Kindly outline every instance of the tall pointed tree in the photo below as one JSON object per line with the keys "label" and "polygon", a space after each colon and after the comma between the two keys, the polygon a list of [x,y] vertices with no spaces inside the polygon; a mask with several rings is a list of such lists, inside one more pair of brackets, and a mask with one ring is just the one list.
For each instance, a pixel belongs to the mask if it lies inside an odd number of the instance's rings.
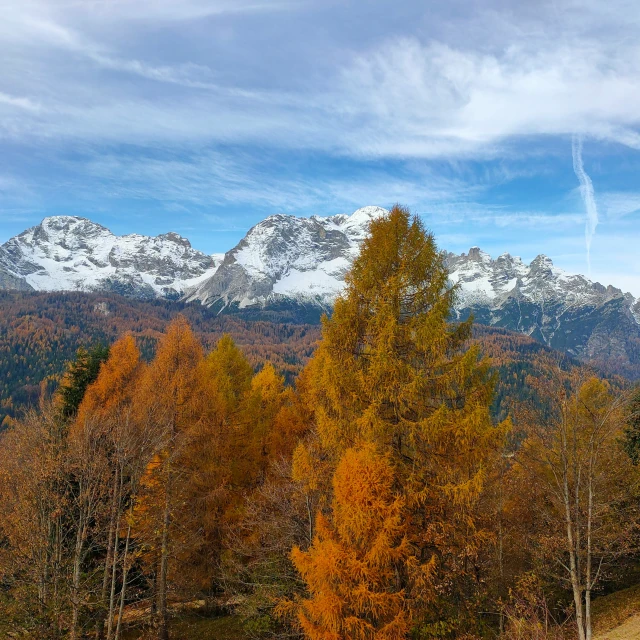
{"label": "tall pointed tree", "polygon": [[88,350],[84,348],[79,349],[74,360],[69,363],[62,381],[56,395],[60,413],[63,419],[67,420],[75,417],[79,406],[89,385],[95,381],[98,376],[101,365],[107,360],[109,353],[109,348],[99,344]]}
{"label": "tall pointed tree", "polygon": [[170,562],[178,551],[174,522],[178,516],[177,511],[188,509],[181,497],[183,485],[179,480],[184,471],[184,456],[193,433],[201,418],[201,407],[204,400],[201,381],[202,363],[202,348],[185,318],[179,315],[169,326],[159,345],[155,359],[148,368],[140,386],[139,420],[153,423],[163,442],[159,454],[154,457],[147,470],[145,481],[148,495],[144,509],[157,519],[150,529],[159,532],[155,541],[157,569],[156,582],[159,640],[168,640],[168,596],[170,569]]}
{"label": "tall pointed tree", "polygon": [[[427,620],[437,594],[450,593],[452,625],[456,625],[465,606],[470,606],[468,583],[475,581],[474,558],[487,536],[475,526],[474,512],[482,489],[487,465],[503,438],[505,429],[493,426],[489,410],[494,386],[488,362],[480,360],[478,346],[470,345],[471,322],[451,323],[457,289],[449,284],[444,256],[417,217],[412,217],[406,209],[396,206],[385,216],[371,222],[369,234],[346,280],[346,290],[336,302],[332,317],[323,321],[323,339],[309,366],[310,399],[323,452],[337,463],[346,450],[370,442],[391,456],[405,499],[405,508],[413,526],[408,534],[419,565],[424,568],[422,580],[416,571],[412,588],[407,585],[406,597],[414,599],[413,608]],[[439,611],[438,618],[450,615]]]}
{"label": "tall pointed tree", "polygon": [[251,387],[253,368],[229,335],[225,335],[218,342],[215,348],[200,364],[198,375],[202,399],[198,409],[199,415],[190,428],[189,440],[181,456],[182,480],[182,496],[187,508],[182,514],[181,527],[184,538],[182,558],[184,586],[205,595],[211,594],[217,588],[215,583],[221,548],[221,530],[225,523],[227,514],[236,504],[242,490],[248,486],[255,475],[250,454],[250,425],[245,423],[243,406],[245,397]]}

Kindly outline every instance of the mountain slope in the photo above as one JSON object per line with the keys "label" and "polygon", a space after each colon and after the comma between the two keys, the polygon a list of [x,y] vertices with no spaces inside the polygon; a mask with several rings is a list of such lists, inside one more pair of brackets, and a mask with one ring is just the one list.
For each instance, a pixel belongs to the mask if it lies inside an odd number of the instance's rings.
{"label": "mountain slope", "polygon": [[238,245],[226,254],[224,260],[214,275],[187,293],[185,297],[186,301],[197,301],[218,311],[275,305],[288,301],[328,309],[344,286],[344,276],[358,253],[360,244],[366,235],[371,220],[385,214],[385,209],[370,206],[360,209],[351,215],[338,215],[325,218],[319,217],[303,218],[281,215],[270,216],[252,228]]}
{"label": "mountain slope", "polygon": [[457,316],[462,319],[473,313],[477,322],[524,333],[555,349],[566,352],[584,361],[592,362],[611,371],[634,377],[640,376],[640,301],[612,286],[605,287],[580,275],[571,275],[556,267],[548,257],[540,254],[527,266],[518,258],[505,254],[494,260],[478,248],[472,248],[467,255],[446,254],[451,280],[459,286],[460,294],[456,309]]}
{"label": "mountain slope", "polygon": [[[65,216],[51,217],[0,246],[0,289],[51,291],[112,291],[139,298],[180,298],[187,302],[198,302],[215,312],[240,312],[247,318],[267,318],[286,310],[289,321],[317,321],[323,312],[329,311],[337,295],[343,290],[345,275],[357,254],[372,220],[386,213],[383,208],[369,206],[348,215],[304,218],[276,214],[255,225],[237,245],[223,256],[208,256],[191,248],[189,241],[171,232],[154,238],[134,234],[118,238],[105,228],[83,218]],[[605,287],[580,275],[571,275],[554,266],[549,258],[541,254],[529,264],[507,254],[494,259],[476,247],[461,255],[445,254],[452,280],[460,289],[455,314],[460,320],[472,314],[481,324],[525,333],[548,346],[615,373],[640,379],[640,301],[612,286]]]}
{"label": "mountain slope", "polygon": [[1,247],[0,260],[0,288],[45,291],[113,291],[144,298],[157,297],[177,298],[188,288],[211,276],[219,264],[220,256],[209,256],[193,249],[187,240],[174,233],[168,233],[154,238],[135,234],[124,236],[116,236],[104,227],[84,218],[69,216],[55,216],[43,219],[42,223],[12,238]]}

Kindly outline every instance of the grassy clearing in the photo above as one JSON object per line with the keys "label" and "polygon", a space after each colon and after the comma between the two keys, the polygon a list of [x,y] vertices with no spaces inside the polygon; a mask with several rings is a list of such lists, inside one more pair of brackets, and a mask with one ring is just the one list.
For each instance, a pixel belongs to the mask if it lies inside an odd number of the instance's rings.
{"label": "grassy clearing", "polygon": [[[594,640],[640,640],[640,584],[599,598],[593,601],[594,633]],[[194,613],[177,617],[171,623],[171,637],[176,640],[247,640],[248,636],[243,628],[242,621],[235,616],[205,617]],[[131,629],[124,635],[124,640],[145,640],[155,637],[153,633],[149,636],[140,630]]]}
{"label": "grassy clearing", "polygon": [[594,633],[596,640],[638,640],[640,636],[640,584],[599,598],[593,601]]}

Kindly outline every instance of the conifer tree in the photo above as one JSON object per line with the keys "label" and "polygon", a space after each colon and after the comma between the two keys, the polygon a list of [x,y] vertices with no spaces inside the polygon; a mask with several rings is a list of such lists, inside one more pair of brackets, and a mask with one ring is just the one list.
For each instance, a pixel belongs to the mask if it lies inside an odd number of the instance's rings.
{"label": "conifer tree", "polygon": [[[334,467],[346,450],[369,442],[390,455],[404,496],[406,515],[412,523],[408,534],[418,566],[405,590],[416,616],[428,624],[431,616],[450,617],[452,627],[460,623],[473,591],[477,573],[475,564],[479,548],[487,541],[486,533],[477,528],[475,514],[488,465],[503,439],[506,426],[494,427],[489,413],[494,383],[487,362],[480,359],[477,345],[469,346],[472,322],[451,323],[457,289],[449,284],[443,252],[438,251],[433,236],[406,210],[396,205],[389,214],[372,222],[370,232],[346,279],[346,292],[336,301],[332,318],[323,320],[323,338],[309,366],[309,402],[313,408],[322,454],[332,459]],[[435,614],[437,594],[446,594],[452,610]],[[297,461],[309,459],[297,451]]]}
{"label": "conifer tree", "polygon": [[89,415],[95,418],[97,414],[107,415],[114,406],[132,403],[135,385],[141,373],[142,367],[139,350],[134,339],[131,335],[126,335],[111,346],[93,381],[88,385],[78,408],[77,423],[82,424]]}
{"label": "conifer tree", "polygon": [[407,574],[412,553],[407,536],[407,522],[404,517],[404,500],[395,489],[394,471],[388,457],[377,453],[373,445],[366,445],[360,449],[348,449],[339,463],[333,481],[334,498],[330,517],[319,515],[317,523],[317,533],[311,548],[305,552],[296,547],[292,553],[293,561],[308,586],[310,597],[302,601],[298,616],[303,631],[310,640],[330,640],[341,638],[356,640],[399,640],[407,637],[411,626],[411,616],[400,576]]}
{"label": "conifer tree", "polygon": [[62,418],[67,419],[74,417],[89,385],[97,379],[101,364],[107,360],[109,353],[109,348],[99,344],[88,350],[80,348],[77,353],[75,360],[70,362],[57,394]]}
{"label": "conifer tree", "polygon": [[201,406],[204,399],[201,380],[203,349],[183,316],[178,316],[171,324],[160,342],[155,359],[148,368],[139,388],[139,419],[153,423],[162,440],[160,451],[149,464],[144,481],[147,492],[146,503],[141,507],[151,518],[149,530],[159,532],[152,544],[155,548],[158,631],[158,640],[168,640],[168,594],[170,575],[170,563],[179,551],[178,538],[179,528],[175,526],[175,520],[180,521],[180,512],[187,515],[190,508],[182,499],[181,492],[187,484],[179,481],[184,474],[185,453],[191,438],[201,418]]}
{"label": "conifer tree", "polygon": [[249,486],[256,474],[251,455],[250,428],[244,408],[245,398],[251,387],[253,369],[242,352],[226,334],[218,342],[214,350],[201,362],[197,375],[201,398],[190,428],[189,438],[180,457],[182,499],[187,508],[179,514],[181,518],[180,527],[183,536],[181,558],[184,588],[209,595],[216,590],[215,582],[221,547],[221,531],[237,503],[242,490]]}
{"label": "conifer tree", "polygon": [[244,421],[248,428],[247,439],[249,445],[248,456],[251,460],[254,475],[253,482],[263,481],[266,476],[268,465],[276,456],[284,453],[275,449],[276,431],[276,422],[285,402],[286,397],[283,377],[278,375],[271,364],[267,364],[253,378],[244,402]]}
{"label": "conifer tree", "polygon": [[629,404],[623,443],[625,450],[635,465],[640,464],[640,389],[637,389],[631,398]]}

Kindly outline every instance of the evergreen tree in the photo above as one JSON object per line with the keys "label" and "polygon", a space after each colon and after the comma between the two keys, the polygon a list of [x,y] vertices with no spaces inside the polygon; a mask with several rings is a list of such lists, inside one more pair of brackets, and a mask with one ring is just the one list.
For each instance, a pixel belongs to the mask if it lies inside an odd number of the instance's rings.
{"label": "evergreen tree", "polygon": [[640,462],[640,388],[634,394],[629,405],[627,421],[624,431],[624,437],[623,444],[625,449],[635,466]]}
{"label": "evergreen tree", "polygon": [[65,419],[73,418],[77,412],[88,386],[96,380],[102,363],[106,361],[109,355],[109,348],[99,344],[88,350],[81,348],[77,351],[75,360],[69,363],[66,373],[58,391],[58,395],[60,402],[60,415]]}

